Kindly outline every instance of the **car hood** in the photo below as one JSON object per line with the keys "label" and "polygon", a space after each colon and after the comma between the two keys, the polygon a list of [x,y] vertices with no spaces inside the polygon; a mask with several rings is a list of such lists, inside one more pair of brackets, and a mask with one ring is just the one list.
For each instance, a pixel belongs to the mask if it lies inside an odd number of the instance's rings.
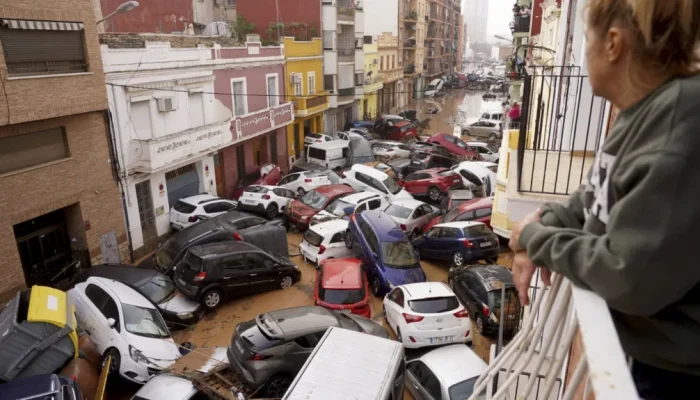
{"label": "car hood", "polygon": [[392,195],[394,199],[414,199],[414,197],[406,190],[402,188],[398,193]]}
{"label": "car hood", "polygon": [[173,296],[158,305],[159,309],[177,314],[193,313],[199,310],[200,304],[187,298],[183,295],[177,291],[175,291]]}
{"label": "car hood", "polygon": [[365,317],[360,316],[355,314],[345,314],[350,318],[359,325],[364,332],[372,335],[388,339],[390,338],[386,329],[380,325]]}
{"label": "car hood", "polygon": [[172,338],[168,338],[162,339],[145,337],[128,333],[129,337],[128,343],[138,350],[152,362],[161,368],[167,368],[175,362],[181,355],[177,346],[174,342]]}
{"label": "car hood", "polygon": [[388,281],[394,286],[412,283],[421,282],[425,282],[427,279],[425,273],[418,263],[414,268],[410,268],[396,269],[389,267],[385,268],[385,274]]}
{"label": "car hood", "polygon": [[300,200],[295,200],[290,204],[289,209],[290,213],[294,216],[306,216],[310,217],[316,214],[317,211],[301,202]]}

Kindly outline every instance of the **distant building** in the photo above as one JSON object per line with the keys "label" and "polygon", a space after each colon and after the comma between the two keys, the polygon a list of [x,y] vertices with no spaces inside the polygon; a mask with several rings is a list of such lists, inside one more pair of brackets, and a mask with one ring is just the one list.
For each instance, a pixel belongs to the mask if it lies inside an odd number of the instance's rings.
{"label": "distant building", "polygon": [[465,0],[465,4],[464,9],[465,23],[467,30],[467,36],[471,43],[482,43],[487,41],[487,29],[489,10],[489,0]]}

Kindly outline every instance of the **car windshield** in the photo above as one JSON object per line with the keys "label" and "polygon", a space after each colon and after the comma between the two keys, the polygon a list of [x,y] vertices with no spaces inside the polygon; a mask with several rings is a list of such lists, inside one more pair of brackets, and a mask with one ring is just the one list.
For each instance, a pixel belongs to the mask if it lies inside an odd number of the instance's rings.
{"label": "car windshield", "polygon": [[166,268],[170,266],[174,259],[177,255],[181,247],[181,245],[177,243],[177,235],[174,235],[163,243],[160,247],[156,253],[156,261],[158,265],[162,268]]}
{"label": "car windshield", "polygon": [[305,136],[308,137],[312,138],[317,139],[322,137],[322,135],[317,133],[309,133]]}
{"label": "car windshield", "polygon": [[393,204],[387,207],[384,212],[390,216],[395,217],[401,219],[408,219],[412,211],[412,209],[397,205]]}
{"label": "car windshield", "polygon": [[323,208],[329,198],[321,194],[314,190],[307,193],[301,199],[302,203],[308,206],[317,211],[319,211]]}
{"label": "car windshield", "polygon": [[323,175],[327,176],[331,183],[332,184],[339,184],[341,179],[336,173],[330,170],[327,170],[322,172]]}
{"label": "car windshield", "polygon": [[122,308],[124,316],[125,325],[125,329],[129,332],[136,335],[153,338],[167,338],[171,336],[159,312],[154,308],[145,308],[122,303]]}
{"label": "car windshield", "polygon": [[174,210],[181,213],[188,214],[189,214],[195,211],[197,207],[196,206],[182,201],[178,201],[173,207]]}
{"label": "car windshield", "polygon": [[239,187],[243,187],[248,186],[259,180],[261,176],[260,170],[258,170],[246,176],[242,179],[241,180],[239,184]]}
{"label": "car windshield", "polygon": [[456,142],[457,146],[463,149],[465,149],[467,148],[467,144],[463,140],[456,138]]}
{"label": "car windshield", "polygon": [[440,297],[415,300],[409,300],[408,304],[411,310],[417,313],[425,314],[438,313],[443,313],[457,309],[460,305],[459,301],[456,296],[448,296],[444,297]]}
{"label": "car windshield", "polygon": [[244,192],[255,193],[267,193],[268,191],[268,189],[264,187],[260,186],[250,186],[244,190]]}
{"label": "car windshield", "polygon": [[454,221],[457,216],[461,214],[461,210],[457,207],[451,210],[442,217],[441,222],[450,222]]}
{"label": "car windshield", "polygon": [[166,276],[157,273],[153,278],[140,287],[140,292],[155,304],[159,304],[169,297],[175,291],[174,282]]}
{"label": "car windshield", "polygon": [[319,288],[319,298],[326,303],[335,304],[354,304],[360,302],[365,299],[366,295],[364,288],[356,289],[326,289],[321,286]]}
{"label": "car windshield", "polygon": [[325,209],[329,213],[341,216],[344,215],[344,210],[349,207],[354,208],[356,206],[339,198],[331,202]]}
{"label": "car windshield", "polygon": [[384,263],[394,268],[414,268],[418,262],[414,249],[409,241],[400,241],[396,242],[381,242],[382,255],[382,259]]}
{"label": "car windshield", "polygon": [[308,243],[314,246],[318,247],[323,241],[323,237],[311,229],[308,229],[305,233],[303,239]]}
{"label": "car windshield", "polygon": [[350,146],[352,150],[353,162],[356,163],[362,163],[371,162],[375,161],[374,155],[371,147],[368,141],[363,139],[350,140]]}
{"label": "car windshield", "polygon": [[[479,376],[476,376],[460,382],[453,385],[448,388],[449,398],[451,400],[467,400],[473,393],[475,384]],[[480,394],[482,395],[477,396],[477,400],[485,400],[485,393]]]}
{"label": "car windshield", "polygon": [[428,91],[433,90],[435,89],[435,85],[431,84],[429,84],[429,86],[425,89]]}
{"label": "car windshield", "polygon": [[453,208],[459,206],[459,205],[471,200],[473,199],[452,199],[452,206]]}
{"label": "car windshield", "polygon": [[399,193],[402,189],[402,187],[397,184],[395,180],[391,177],[387,177],[383,182],[387,189],[391,194],[395,194]]}

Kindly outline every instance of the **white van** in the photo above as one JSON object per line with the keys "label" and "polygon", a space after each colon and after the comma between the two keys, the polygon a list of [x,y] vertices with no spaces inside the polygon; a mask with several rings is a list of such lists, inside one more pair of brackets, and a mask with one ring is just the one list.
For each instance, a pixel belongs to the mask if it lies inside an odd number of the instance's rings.
{"label": "white van", "polygon": [[401,343],[367,334],[331,326],[325,333],[281,400],[327,400],[341,397],[345,399],[380,400],[403,400],[405,373],[404,349]]}
{"label": "white van", "polygon": [[349,141],[341,140],[335,140],[329,142],[315,143],[307,146],[306,151],[307,162],[317,164],[332,170],[338,170],[347,166],[351,159],[352,153]]}
{"label": "white van", "polygon": [[432,80],[426,88],[424,93],[425,97],[430,97],[439,96],[444,93],[444,80],[437,78]]}

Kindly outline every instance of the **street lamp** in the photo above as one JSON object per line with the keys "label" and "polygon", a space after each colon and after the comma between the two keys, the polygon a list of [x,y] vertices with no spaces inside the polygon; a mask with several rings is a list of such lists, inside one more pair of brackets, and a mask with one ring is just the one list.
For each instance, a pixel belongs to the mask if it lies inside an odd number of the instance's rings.
{"label": "street lamp", "polygon": [[123,3],[117,7],[117,9],[100,20],[96,22],[97,25],[106,20],[117,14],[125,13],[132,10],[140,5],[137,1],[128,1],[124,3]]}

